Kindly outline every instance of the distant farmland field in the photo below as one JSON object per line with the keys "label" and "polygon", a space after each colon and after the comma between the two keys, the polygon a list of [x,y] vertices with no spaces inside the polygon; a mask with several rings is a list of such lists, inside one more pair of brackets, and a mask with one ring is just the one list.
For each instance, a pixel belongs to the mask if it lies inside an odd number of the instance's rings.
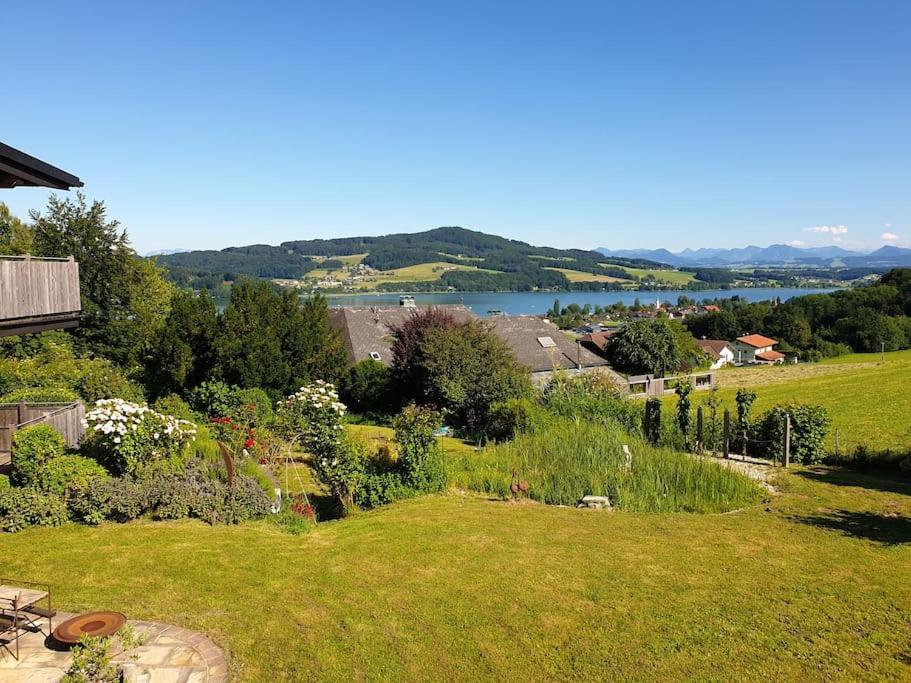
{"label": "distant farmland field", "polygon": [[[834,429],[838,427],[840,449],[852,450],[860,444],[879,449],[911,449],[911,391],[907,385],[911,374],[911,350],[888,353],[881,359],[881,354],[853,354],[815,364],[803,364],[795,366],[747,367],[722,370],[717,375],[722,399],[733,415],[735,408],[734,398],[738,387],[750,387],[759,394],[753,412],[761,412],[776,404],[791,400],[826,406],[833,423],[828,446],[834,446]],[[698,404],[706,399],[706,394],[701,392],[693,403]]]}

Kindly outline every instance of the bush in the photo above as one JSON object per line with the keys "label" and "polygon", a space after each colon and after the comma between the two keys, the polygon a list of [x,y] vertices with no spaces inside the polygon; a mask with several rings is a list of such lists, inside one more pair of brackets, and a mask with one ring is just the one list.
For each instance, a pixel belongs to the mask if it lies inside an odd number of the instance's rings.
{"label": "bush", "polygon": [[0,396],[0,403],[66,403],[79,400],[80,396],[75,390],[63,385],[58,384],[38,387],[25,387],[17,389]]}
{"label": "bush", "polygon": [[544,391],[543,402],[548,411],[562,418],[574,420],[579,419],[598,422],[602,424],[619,424],[628,433],[642,435],[642,416],[640,404],[627,398],[608,376],[596,372],[572,377],[562,374],[557,375]]}
{"label": "bush", "polygon": [[129,401],[140,402],[144,401],[144,395],[141,387],[127,379],[123,372],[107,359],[95,359],[84,364],[82,374],[76,384],[76,388],[83,399],[90,403],[94,403],[100,399],[117,398]]}
{"label": "bush", "polygon": [[9,478],[7,475],[0,474],[0,494],[4,491],[9,490],[11,486]]}
{"label": "bush", "polygon": [[12,482],[19,486],[25,486],[32,483],[40,466],[50,459],[62,455],[65,447],[63,437],[52,427],[46,424],[35,424],[24,428],[15,432],[12,439]]}
{"label": "bush", "polygon": [[237,387],[230,386],[223,381],[211,381],[202,383],[190,392],[189,401],[193,409],[209,417],[215,416],[220,417],[229,416],[235,405],[233,396]]}
{"label": "bush", "polygon": [[411,405],[405,408],[393,421],[396,442],[398,446],[398,467],[401,472],[404,485],[420,493],[443,491],[446,483],[446,473],[441,450],[438,445],[435,433],[442,425],[442,416],[435,411]]}
{"label": "bush", "polygon": [[149,497],[144,486],[131,478],[124,477],[93,481],[90,485],[74,491],[66,502],[73,520],[87,524],[96,525],[106,520],[125,522],[138,518],[148,509]]}
{"label": "bush", "polygon": [[224,481],[216,465],[197,460],[188,464],[184,471],[150,470],[138,480],[126,477],[95,481],[89,486],[74,493],[69,502],[70,512],[75,520],[90,524],[97,524],[105,520],[125,522],[149,513],[159,519],[178,519],[192,517],[211,523],[236,523],[265,515],[270,510],[271,500],[256,479],[242,474],[235,475],[232,486]]}
{"label": "bush", "polygon": [[0,494],[0,529],[9,532],[17,532],[33,526],[59,526],[67,522],[67,509],[61,498],[53,495],[46,494],[33,487],[12,488]]}
{"label": "bush", "polygon": [[171,394],[159,398],[151,405],[152,409],[159,413],[172,416],[190,422],[196,422],[199,418],[188,403],[179,396],[175,394]]}
{"label": "bush", "polygon": [[259,427],[269,425],[274,420],[273,402],[265,391],[259,388],[236,389],[230,399],[233,404],[230,415],[236,420],[247,420],[251,426]]}
{"label": "bush", "polygon": [[381,362],[372,359],[368,359],[360,362],[351,367],[345,375],[340,385],[339,393],[344,403],[354,411],[361,413],[385,413],[391,411],[393,402],[391,384],[391,371]]}
{"label": "bush", "polygon": [[785,415],[791,415],[791,440],[790,457],[793,462],[804,464],[811,464],[821,462],[824,456],[824,445],[830,422],[826,409],[822,406],[792,402],[773,407],[762,416],[757,426],[759,440],[766,441],[767,454],[780,460],[784,457]]}
{"label": "bush", "polygon": [[107,471],[93,459],[75,455],[61,455],[50,459],[38,468],[35,479],[36,486],[43,492],[65,497],[75,490],[83,488],[96,479],[106,479],[108,475]]}
{"label": "bush", "polygon": [[116,474],[138,475],[142,468],[153,462],[167,461],[179,465],[185,454],[185,447],[195,439],[196,426],[187,421],[159,413],[146,406],[117,399],[96,401],[95,408],[86,414],[85,423],[89,429],[85,447],[94,450],[98,460],[110,471]]}
{"label": "bush", "polygon": [[333,385],[317,379],[315,383],[303,386],[298,391],[279,403],[277,411],[277,420],[279,429],[289,441],[296,442],[313,454],[320,468],[320,462],[331,458],[340,445],[340,438],[343,431],[342,419],[346,412],[346,406],[340,401]]}

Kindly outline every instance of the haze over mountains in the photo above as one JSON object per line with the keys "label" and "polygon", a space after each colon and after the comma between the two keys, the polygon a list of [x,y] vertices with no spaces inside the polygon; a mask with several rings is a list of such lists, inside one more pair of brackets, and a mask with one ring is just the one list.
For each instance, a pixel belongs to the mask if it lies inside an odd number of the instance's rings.
{"label": "haze over mountains", "polygon": [[887,245],[869,254],[847,250],[837,246],[828,246],[803,248],[782,244],[774,244],[767,247],[751,246],[730,249],[712,248],[688,249],[675,253],[665,249],[634,249],[612,250],[603,247],[596,250],[600,253],[615,258],[638,258],[656,261],[683,268],[700,266],[705,267],[727,267],[737,265],[794,265],[885,268],[900,266],[911,266],[911,249]]}

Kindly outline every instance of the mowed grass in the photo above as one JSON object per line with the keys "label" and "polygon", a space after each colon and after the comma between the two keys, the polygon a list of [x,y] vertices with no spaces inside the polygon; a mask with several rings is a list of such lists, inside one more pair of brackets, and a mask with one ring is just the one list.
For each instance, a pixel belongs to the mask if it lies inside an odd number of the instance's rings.
{"label": "mowed grass", "polygon": [[631,280],[605,275],[595,274],[587,272],[563,268],[549,267],[544,267],[543,269],[559,272],[565,275],[569,282],[600,282],[605,283],[628,282]]}
{"label": "mowed grass", "polygon": [[820,470],[788,475],[773,502],[722,515],[601,513],[527,503],[513,504],[452,495],[420,498],[320,526],[308,535],[290,536],[266,521],[214,528],[197,521],[141,522],[92,528],[72,525],[0,536],[0,568],[2,574],[51,581],[58,610],[115,609],[135,618],[168,622],[208,633],[227,652],[233,677],[238,681],[355,680],[908,680],[911,671],[911,488],[894,481]]}
{"label": "mowed grass", "polygon": [[[650,276],[661,282],[684,285],[695,281],[695,273],[691,272],[672,270],[655,270],[634,268],[623,266],[624,270],[640,278],[644,278]],[[605,264],[609,267],[616,267],[609,264]]]}
{"label": "mowed grass", "polygon": [[[875,449],[911,449],[911,390],[908,385],[911,374],[911,350],[886,353],[883,361],[880,354],[852,354],[814,364],[733,368],[719,371],[717,375],[721,397],[734,415],[736,408],[734,398],[738,387],[750,387],[759,394],[753,412],[761,412],[777,404],[791,400],[825,406],[833,422],[827,446],[834,449],[834,428],[839,429],[839,446],[842,453],[862,444]],[[696,405],[705,400],[706,393],[694,394]],[[672,396],[667,402],[675,402]]]}
{"label": "mowed grass", "polygon": [[[351,435],[363,439],[376,446],[384,445],[393,446],[395,438],[394,429],[387,427],[368,425],[348,425],[347,429]],[[438,441],[444,453],[452,455],[466,455],[475,453],[475,448],[468,442],[452,437],[439,437]]]}
{"label": "mowed grass", "polygon": [[463,270],[483,272],[498,272],[474,266],[444,262],[430,262],[381,272],[377,275],[358,283],[356,287],[360,289],[370,289],[381,283],[390,283],[417,281],[430,281],[440,279],[447,270]]}

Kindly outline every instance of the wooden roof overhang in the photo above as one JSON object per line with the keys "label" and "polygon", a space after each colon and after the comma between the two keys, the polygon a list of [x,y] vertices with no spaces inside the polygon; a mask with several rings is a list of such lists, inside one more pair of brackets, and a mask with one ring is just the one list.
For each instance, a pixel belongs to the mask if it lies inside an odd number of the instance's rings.
{"label": "wooden roof overhang", "polygon": [[0,188],[31,187],[46,187],[63,190],[68,190],[75,187],[83,187],[82,181],[77,177],[49,164],[5,144],[0,142]]}

